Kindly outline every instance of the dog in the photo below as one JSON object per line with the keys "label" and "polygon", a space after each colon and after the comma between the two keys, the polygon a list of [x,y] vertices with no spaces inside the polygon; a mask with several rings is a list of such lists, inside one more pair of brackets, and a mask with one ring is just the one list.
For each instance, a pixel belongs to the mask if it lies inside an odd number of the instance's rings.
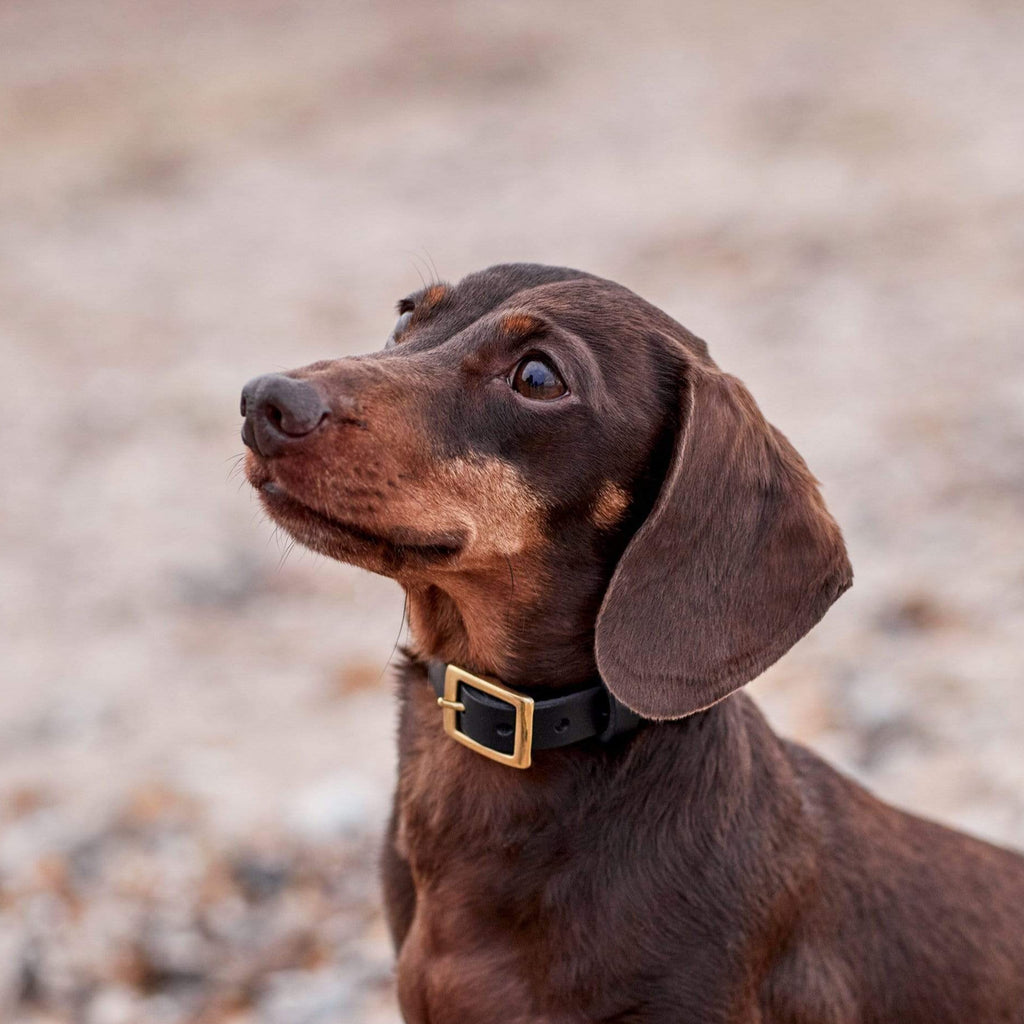
{"label": "dog", "polygon": [[423,289],[398,303],[398,320],[383,350],[251,380],[241,395],[248,477],[270,517],[309,549],[395,579],[405,589],[412,642],[399,673],[399,767],[393,814],[382,857],[386,910],[396,951],[398,1001],[409,1024],[987,1024],[1024,1021],[1024,857],[888,807],[807,750],[777,737],[741,687],[782,656],[853,582],[842,535],[802,458],[762,414],[741,382],[717,368],[704,342],[629,290],[608,280],[565,268],[510,263]]}

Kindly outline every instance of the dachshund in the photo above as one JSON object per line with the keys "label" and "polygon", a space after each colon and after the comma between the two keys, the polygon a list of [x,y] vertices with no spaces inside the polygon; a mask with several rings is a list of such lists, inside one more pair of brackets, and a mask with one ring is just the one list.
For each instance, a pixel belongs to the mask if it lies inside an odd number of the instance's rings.
{"label": "dachshund", "polygon": [[806,634],[853,581],[843,538],[801,456],[764,417],[743,384],[717,367],[704,342],[626,288],[585,272],[511,263],[470,275],[456,285],[433,284],[398,302],[398,320],[383,350],[254,379],[241,395],[248,477],[270,517],[309,549],[397,580],[407,595],[411,643],[398,674],[398,782],[382,862],[387,918],[396,947],[398,1001],[408,1024],[1022,1024],[1024,1020],[1024,857],[887,806],[809,751],[775,735],[743,688]]}

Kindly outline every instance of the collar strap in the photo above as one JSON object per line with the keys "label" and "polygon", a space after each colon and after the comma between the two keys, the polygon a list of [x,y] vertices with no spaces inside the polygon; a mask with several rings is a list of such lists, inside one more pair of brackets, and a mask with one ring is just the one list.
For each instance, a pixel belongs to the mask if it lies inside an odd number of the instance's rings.
{"label": "collar strap", "polygon": [[444,730],[451,738],[490,759],[515,768],[529,768],[534,750],[560,748],[594,737],[606,742],[635,728],[642,719],[612,695],[603,684],[544,699],[537,699],[506,687],[493,678],[477,676],[453,664],[431,659],[427,665],[427,674],[442,711]]}

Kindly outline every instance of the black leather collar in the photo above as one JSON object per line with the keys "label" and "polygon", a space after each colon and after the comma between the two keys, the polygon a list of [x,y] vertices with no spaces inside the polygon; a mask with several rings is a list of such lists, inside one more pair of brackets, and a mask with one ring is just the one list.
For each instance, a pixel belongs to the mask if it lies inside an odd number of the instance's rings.
{"label": "black leather collar", "polygon": [[[532,726],[529,751],[563,747],[594,737],[605,742],[634,729],[641,721],[640,717],[616,699],[602,683],[585,689],[550,697],[533,699]],[[486,749],[477,751],[487,756],[496,754],[501,761],[513,755],[517,730],[521,725],[520,712],[513,701],[528,695],[501,686],[514,700],[506,700],[482,691],[464,679],[459,681],[454,697],[461,709],[454,712],[455,730],[446,730],[455,739],[465,738]],[[445,681],[449,666],[444,661],[432,660],[427,663],[428,678],[441,704],[445,706]],[[529,763],[529,755],[525,763],[516,767],[526,767]]]}

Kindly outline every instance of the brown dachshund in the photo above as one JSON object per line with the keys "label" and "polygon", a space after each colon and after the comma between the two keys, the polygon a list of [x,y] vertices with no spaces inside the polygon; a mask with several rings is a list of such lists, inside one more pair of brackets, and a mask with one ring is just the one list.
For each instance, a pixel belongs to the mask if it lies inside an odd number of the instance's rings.
{"label": "brown dachshund", "polygon": [[1024,858],[883,805],[807,750],[776,737],[741,687],[786,652],[852,583],[843,539],[801,457],[764,418],[741,382],[719,370],[700,339],[620,285],[569,269],[506,264],[470,276],[455,286],[433,285],[399,302],[399,319],[383,351],[254,380],[242,394],[249,477],[271,517],[304,544],[325,555],[392,577],[405,588],[414,643],[400,672],[399,782],[382,864],[389,920],[398,954],[398,995],[406,1020],[415,1024],[741,1024],[982,1024],[1024,1021]]}

